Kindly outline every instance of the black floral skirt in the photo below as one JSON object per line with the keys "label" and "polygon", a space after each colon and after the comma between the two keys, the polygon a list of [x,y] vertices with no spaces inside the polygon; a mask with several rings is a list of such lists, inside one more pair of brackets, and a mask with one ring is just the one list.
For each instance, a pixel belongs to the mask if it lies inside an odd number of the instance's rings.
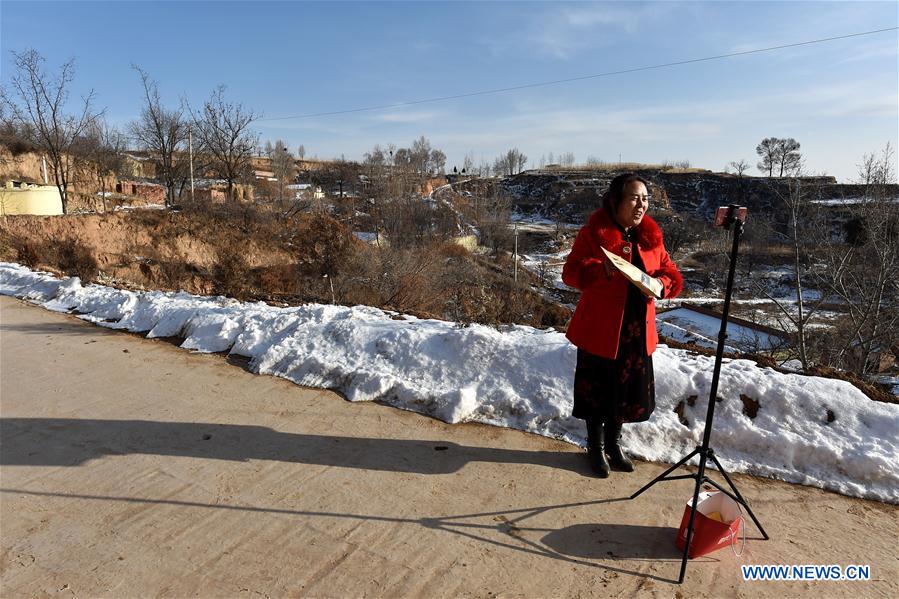
{"label": "black floral skirt", "polygon": [[626,305],[617,358],[613,360],[594,355],[582,349],[578,349],[574,386],[574,405],[572,416],[586,420],[597,418],[603,420],[611,419],[619,423],[647,421],[655,408],[655,393],[652,357],[646,353],[645,302],[637,291],[638,298],[629,297]]}

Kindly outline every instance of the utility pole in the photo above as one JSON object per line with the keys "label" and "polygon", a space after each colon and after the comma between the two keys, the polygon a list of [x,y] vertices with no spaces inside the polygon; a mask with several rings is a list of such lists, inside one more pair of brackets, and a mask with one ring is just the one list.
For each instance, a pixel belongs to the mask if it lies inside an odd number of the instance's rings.
{"label": "utility pole", "polygon": [[513,279],[517,284],[518,260],[518,226],[517,221],[514,225],[514,254],[513,275]]}
{"label": "utility pole", "polygon": [[332,304],[336,304],[336,296],[334,291],[333,280],[332,278],[327,275],[329,274],[326,274],[322,277],[328,280],[330,287],[331,294],[332,298]]}
{"label": "utility pole", "polygon": [[188,125],[189,154],[190,172],[190,179],[191,201],[193,204],[194,200],[194,174],[193,163],[192,140],[192,126]]}

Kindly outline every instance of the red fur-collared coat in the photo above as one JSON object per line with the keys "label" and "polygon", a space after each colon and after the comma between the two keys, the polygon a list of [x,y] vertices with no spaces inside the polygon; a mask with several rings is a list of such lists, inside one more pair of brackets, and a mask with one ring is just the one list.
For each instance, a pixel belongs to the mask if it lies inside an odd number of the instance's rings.
{"label": "red fur-collared coat", "polygon": [[[580,290],[582,294],[567,331],[567,337],[576,346],[594,355],[610,359],[616,359],[629,283],[622,274],[613,268],[614,274],[608,278],[603,262],[605,258],[600,246],[630,262],[633,256],[624,250],[627,245],[621,230],[601,207],[591,215],[586,226],[581,227],[563,269],[562,280],[567,285]],[[682,276],[664,248],[661,230],[652,218],[645,214],[636,231],[638,251],[648,274],[659,279],[664,287],[663,298],[673,298],[680,293],[683,283]],[[646,298],[646,355],[653,354],[658,342],[658,336],[655,324],[655,307],[653,298]]]}

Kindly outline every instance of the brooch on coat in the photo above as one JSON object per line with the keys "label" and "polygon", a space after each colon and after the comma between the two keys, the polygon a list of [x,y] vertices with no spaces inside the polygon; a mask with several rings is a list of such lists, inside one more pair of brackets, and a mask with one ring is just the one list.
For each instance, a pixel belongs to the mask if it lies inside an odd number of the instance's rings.
{"label": "brooch on coat", "polygon": [[630,254],[631,252],[631,248],[630,244],[628,244],[623,247],[622,252],[625,254]]}

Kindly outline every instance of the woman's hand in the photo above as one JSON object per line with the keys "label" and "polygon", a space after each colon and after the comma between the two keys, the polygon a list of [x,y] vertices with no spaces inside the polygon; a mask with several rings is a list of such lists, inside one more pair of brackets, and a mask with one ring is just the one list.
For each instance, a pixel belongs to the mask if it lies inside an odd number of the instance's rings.
{"label": "woman's hand", "polygon": [[601,280],[607,281],[611,279],[616,269],[606,260],[601,260],[597,258],[588,258],[581,268],[580,281],[581,285],[579,289],[584,290],[592,286]]}

